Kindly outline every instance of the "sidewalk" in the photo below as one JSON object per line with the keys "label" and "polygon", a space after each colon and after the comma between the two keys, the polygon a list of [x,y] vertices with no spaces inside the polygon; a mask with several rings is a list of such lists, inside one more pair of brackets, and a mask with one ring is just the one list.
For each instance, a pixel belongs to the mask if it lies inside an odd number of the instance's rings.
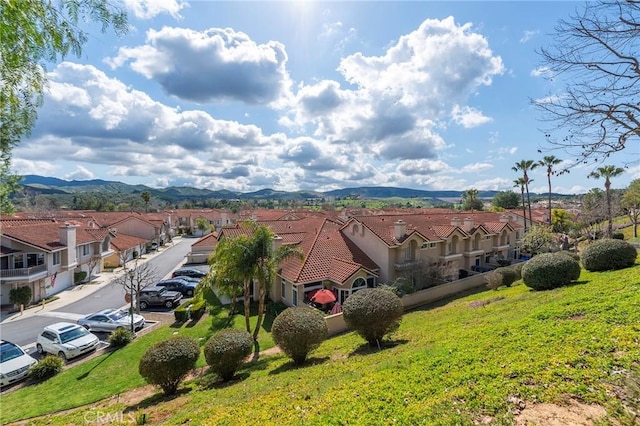
{"label": "sidewalk", "polygon": [[[58,310],[67,305],[82,299],[92,294],[98,290],[109,284],[114,280],[124,274],[124,268],[120,267],[111,272],[103,272],[98,275],[94,276],[92,282],[77,285],[73,285],[54,295],[58,299],[45,304],[46,305],[38,304],[29,306],[22,314],[19,311],[13,312],[0,311],[0,324],[5,324],[47,312]],[[146,262],[165,250],[146,253],[138,260],[138,264]],[[129,267],[135,261],[128,261]]]}

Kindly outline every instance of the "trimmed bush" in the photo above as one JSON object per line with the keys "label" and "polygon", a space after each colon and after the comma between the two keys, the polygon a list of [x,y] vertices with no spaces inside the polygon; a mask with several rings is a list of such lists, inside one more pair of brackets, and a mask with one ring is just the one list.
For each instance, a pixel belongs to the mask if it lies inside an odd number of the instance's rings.
{"label": "trimmed bush", "polygon": [[74,284],[78,284],[82,282],[87,276],[87,272],[85,271],[81,271],[79,272],[75,272],[74,275]]}
{"label": "trimmed bush", "polygon": [[506,267],[501,267],[489,272],[486,276],[487,282],[487,286],[492,289],[496,289],[502,286],[510,287],[513,283],[519,279],[518,275],[512,268]]}
{"label": "trimmed bush", "polygon": [[390,291],[378,288],[363,289],[348,297],[343,306],[343,316],[346,323],[352,328],[372,346],[378,345],[384,336],[396,330],[400,324],[403,312],[403,306],[401,300],[397,295]]}
{"label": "trimmed bush", "polygon": [[582,251],[581,261],[585,269],[591,271],[602,271],[623,269],[634,265],[638,254],[636,248],[627,241],[608,239],[604,239],[593,242]]}
{"label": "trimmed bush", "polygon": [[624,240],[624,233],[620,232],[613,232],[611,238],[614,239],[620,240]]}
{"label": "trimmed bush", "polygon": [[245,358],[251,354],[254,344],[252,336],[249,332],[237,329],[223,329],[218,332],[209,339],[204,347],[204,354],[207,363],[216,374],[225,381],[229,380],[233,377]]}
{"label": "trimmed bush", "polygon": [[9,291],[9,299],[10,303],[17,305],[22,305],[27,306],[31,300],[32,296],[32,291],[30,287],[26,286],[22,286]]}
{"label": "trimmed bush", "polygon": [[[176,322],[185,322],[189,320],[196,321],[200,319],[204,313],[206,308],[206,300],[188,299],[185,301],[178,307],[174,309],[174,317]],[[188,312],[187,308],[191,305]]]}
{"label": "trimmed bush", "polygon": [[194,368],[200,354],[200,349],[197,343],[193,338],[181,336],[159,342],[150,347],[144,354],[139,364],[139,373],[149,383],[158,386],[164,391],[165,395],[170,395],[175,393],[179,385],[189,371]]}
{"label": "trimmed bush", "polygon": [[116,349],[123,347],[130,343],[133,339],[133,335],[130,330],[122,327],[118,327],[109,337],[110,346]]}
{"label": "trimmed bush", "polygon": [[293,362],[298,365],[304,363],[309,353],[316,349],[326,338],[328,330],[323,314],[318,310],[307,307],[292,307],[287,309],[275,318],[271,330],[274,341]]}
{"label": "trimmed bush", "polygon": [[517,280],[521,279],[522,277],[522,269],[525,263],[526,262],[518,262],[510,267],[518,277]]}
{"label": "trimmed bush", "polygon": [[33,379],[37,381],[45,380],[52,377],[56,375],[62,371],[64,366],[64,361],[59,357],[51,354],[46,356],[37,363],[30,368],[29,376]]}
{"label": "trimmed bush", "polygon": [[557,253],[546,253],[537,255],[526,263],[522,269],[522,277],[524,284],[535,290],[546,290],[564,286],[577,279],[581,272],[579,263],[570,256]]}
{"label": "trimmed bush", "polygon": [[559,254],[563,254],[569,256],[575,260],[579,262],[580,262],[580,257],[577,253],[568,251],[561,251],[557,253]]}

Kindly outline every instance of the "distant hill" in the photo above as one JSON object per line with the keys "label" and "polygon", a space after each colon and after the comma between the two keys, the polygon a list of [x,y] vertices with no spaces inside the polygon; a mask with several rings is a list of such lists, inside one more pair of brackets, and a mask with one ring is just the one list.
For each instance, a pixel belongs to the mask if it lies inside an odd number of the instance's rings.
{"label": "distant hill", "polygon": [[[365,187],[347,188],[323,192],[315,191],[297,191],[291,192],[274,190],[269,188],[247,193],[225,190],[213,190],[189,187],[181,187],[153,188],[143,185],[132,185],[115,181],[107,181],[99,179],[87,180],[75,180],[69,181],[52,177],[47,177],[35,175],[26,175],[20,184],[32,192],[44,194],[72,194],[96,192],[106,194],[137,194],[147,190],[155,197],[172,202],[184,200],[204,199],[277,200],[289,199],[298,200],[326,198],[337,198],[358,197],[367,199],[376,198],[394,198],[457,199],[461,198],[464,191],[455,191],[449,190],[435,191],[390,187]],[[486,199],[493,198],[498,191],[480,191],[478,197]]]}

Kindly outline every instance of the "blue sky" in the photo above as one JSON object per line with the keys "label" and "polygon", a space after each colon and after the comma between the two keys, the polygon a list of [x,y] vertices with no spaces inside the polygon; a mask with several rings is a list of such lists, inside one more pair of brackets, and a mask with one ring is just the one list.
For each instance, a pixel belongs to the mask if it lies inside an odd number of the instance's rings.
{"label": "blue sky", "polygon": [[[82,180],[96,178],[157,187],[186,186],[247,192],[265,188],[284,190],[323,190],[360,186],[389,186],[433,190],[509,190],[519,175],[510,168],[521,159],[540,160],[546,154],[569,161],[573,157],[562,151],[547,151],[539,114],[530,101],[561,92],[562,84],[543,79],[536,50],[548,44],[555,24],[581,6],[582,2],[313,2],[222,2],[166,0],[119,0],[129,13],[131,31],[122,38],[90,28],[91,35],[80,59],[69,55],[64,62],[47,65],[49,85],[34,133],[14,150],[13,166],[16,172]],[[586,178],[593,166],[584,166],[551,180],[555,193],[582,193],[603,183]],[[637,163],[613,181],[613,188],[623,188],[640,175]],[[541,168],[532,173],[532,192],[547,192],[546,176]],[[621,165],[636,153],[623,152],[606,163]]]}

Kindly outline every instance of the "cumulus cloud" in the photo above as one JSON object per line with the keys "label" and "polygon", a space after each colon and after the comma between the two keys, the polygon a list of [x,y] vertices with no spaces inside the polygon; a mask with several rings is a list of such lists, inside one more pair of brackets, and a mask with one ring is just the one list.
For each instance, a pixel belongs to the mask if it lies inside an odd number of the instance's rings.
{"label": "cumulus cloud", "polygon": [[284,45],[275,41],[270,41],[264,44],[257,44],[245,33],[237,32],[230,28],[213,28],[201,31],[183,28],[165,27],[159,30],[149,30],[146,35],[146,45],[120,48],[116,56],[105,60],[113,69],[128,64],[132,70],[159,83],[167,93],[186,100],[202,103],[224,100],[234,100],[252,104],[268,104],[276,101],[289,90],[290,82],[286,66],[288,58]]}
{"label": "cumulus cloud", "polygon": [[464,166],[460,171],[462,173],[473,173],[491,169],[494,167],[492,164],[486,163],[472,163],[474,164],[469,164]]}
{"label": "cumulus cloud", "polygon": [[458,105],[454,105],[451,115],[452,115],[453,121],[465,128],[473,128],[492,121],[491,118],[486,116],[480,111],[475,108],[467,106],[461,107]]}
{"label": "cumulus cloud", "polygon": [[520,40],[520,43],[525,43],[529,41],[540,33],[539,30],[525,30]]}
{"label": "cumulus cloud", "polygon": [[96,178],[93,172],[82,166],[78,165],[74,171],[65,175],[63,179],[70,180],[88,180]]}
{"label": "cumulus cloud", "polygon": [[540,66],[532,70],[530,74],[533,77],[550,77],[551,75],[551,71],[549,67],[544,66]]}
{"label": "cumulus cloud", "polygon": [[188,7],[188,2],[181,0],[123,0],[125,8],[133,14],[136,18],[143,19],[150,19],[164,13],[168,14],[177,19],[181,18],[180,12],[183,8]]}

